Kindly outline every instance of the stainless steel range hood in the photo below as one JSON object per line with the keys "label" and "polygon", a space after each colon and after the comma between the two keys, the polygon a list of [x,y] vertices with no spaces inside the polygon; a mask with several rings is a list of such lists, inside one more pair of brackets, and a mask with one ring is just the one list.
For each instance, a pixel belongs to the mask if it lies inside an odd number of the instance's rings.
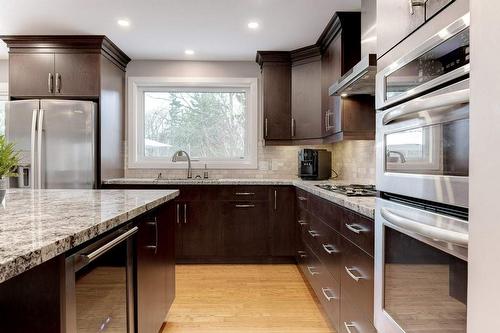
{"label": "stainless steel range hood", "polygon": [[375,77],[377,70],[376,64],[377,60],[376,54],[369,54],[364,57],[350,70],[346,73],[336,82],[329,88],[329,96],[338,95],[346,96],[345,95],[375,95]]}

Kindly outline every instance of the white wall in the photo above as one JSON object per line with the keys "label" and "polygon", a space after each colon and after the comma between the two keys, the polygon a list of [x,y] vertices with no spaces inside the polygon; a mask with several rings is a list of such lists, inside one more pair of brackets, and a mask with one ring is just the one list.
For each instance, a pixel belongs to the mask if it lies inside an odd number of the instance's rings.
{"label": "white wall", "polygon": [[0,82],[7,82],[8,80],[8,60],[0,60]]}
{"label": "white wall", "polygon": [[469,264],[468,315],[468,333],[500,332],[500,290],[499,286],[500,276],[500,196],[497,191],[500,186],[500,67],[499,59],[500,47],[498,36],[500,29],[500,21],[497,16],[500,11],[500,2],[479,0],[471,0],[471,97],[470,134],[471,140],[470,161],[470,231]]}

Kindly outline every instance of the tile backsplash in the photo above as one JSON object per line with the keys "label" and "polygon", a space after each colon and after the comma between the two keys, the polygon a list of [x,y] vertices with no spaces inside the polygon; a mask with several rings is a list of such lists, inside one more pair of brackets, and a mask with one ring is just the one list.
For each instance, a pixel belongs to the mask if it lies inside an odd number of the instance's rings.
{"label": "tile backsplash", "polygon": [[[348,141],[339,143],[327,145],[305,146],[265,146],[259,145],[258,154],[258,169],[246,170],[241,170],[209,169],[209,178],[297,178],[297,157],[298,151],[302,148],[309,148],[326,149],[332,152],[332,167],[339,175],[338,179],[348,182],[359,182],[374,183],[375,179],[375,145],[374,141]],[[133,169],[125,168],[125,177],[132,178],[151,178],[156,177],[161,172],[163,177],[168,178],[178,178],[185,177],[187,171],[178,169]],[[193,176],[202,175],[204,170],[198,169],[193,169]]]}

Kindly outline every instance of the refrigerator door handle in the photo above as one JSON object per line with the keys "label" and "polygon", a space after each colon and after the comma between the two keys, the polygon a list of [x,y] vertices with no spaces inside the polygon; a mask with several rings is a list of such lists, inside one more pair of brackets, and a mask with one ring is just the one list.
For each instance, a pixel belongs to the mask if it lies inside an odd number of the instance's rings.
{"label": "refrigerator door handle", "polygon": [[42,188],[42,140],[43,124],[44,110],[40,108],[39,112],[38,123],[37,129],[38,127],[38,136],[37,145],[38,143],[37,152],[37,166],[36,170],[37,174],[37,188],[40,189]]}
{"label": "refrigerator door handle", "polygon": [[35,182],[34,181],[35,175],[34,173],[37,168],[35,160],[35,149],[36,141],[37,119],[38,111],[37,109],[33,109],[32,117],[31,130],[31,148],[30,152],[31,154],[30,158],[31,168],[29,176],[30,187],[34,189],[35,187]]}

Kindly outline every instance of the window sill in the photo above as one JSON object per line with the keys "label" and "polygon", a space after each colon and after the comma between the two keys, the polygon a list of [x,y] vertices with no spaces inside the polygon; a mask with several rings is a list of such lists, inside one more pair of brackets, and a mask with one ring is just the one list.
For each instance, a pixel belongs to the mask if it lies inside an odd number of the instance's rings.
{"label": "window sill", "polygon": [[[204,169],[206,164],[207,169],[230,169],[253,170],[258,169],[258,165],[257,161],[247,161],[194,161],[190,164],[192,169]],[[187,162],[176,162],[176,163],[164,161],[155,161],[148,160],[144,161],[129,161],[128,166],[129,169],[166,169],[183,170],[187,169]]]}

